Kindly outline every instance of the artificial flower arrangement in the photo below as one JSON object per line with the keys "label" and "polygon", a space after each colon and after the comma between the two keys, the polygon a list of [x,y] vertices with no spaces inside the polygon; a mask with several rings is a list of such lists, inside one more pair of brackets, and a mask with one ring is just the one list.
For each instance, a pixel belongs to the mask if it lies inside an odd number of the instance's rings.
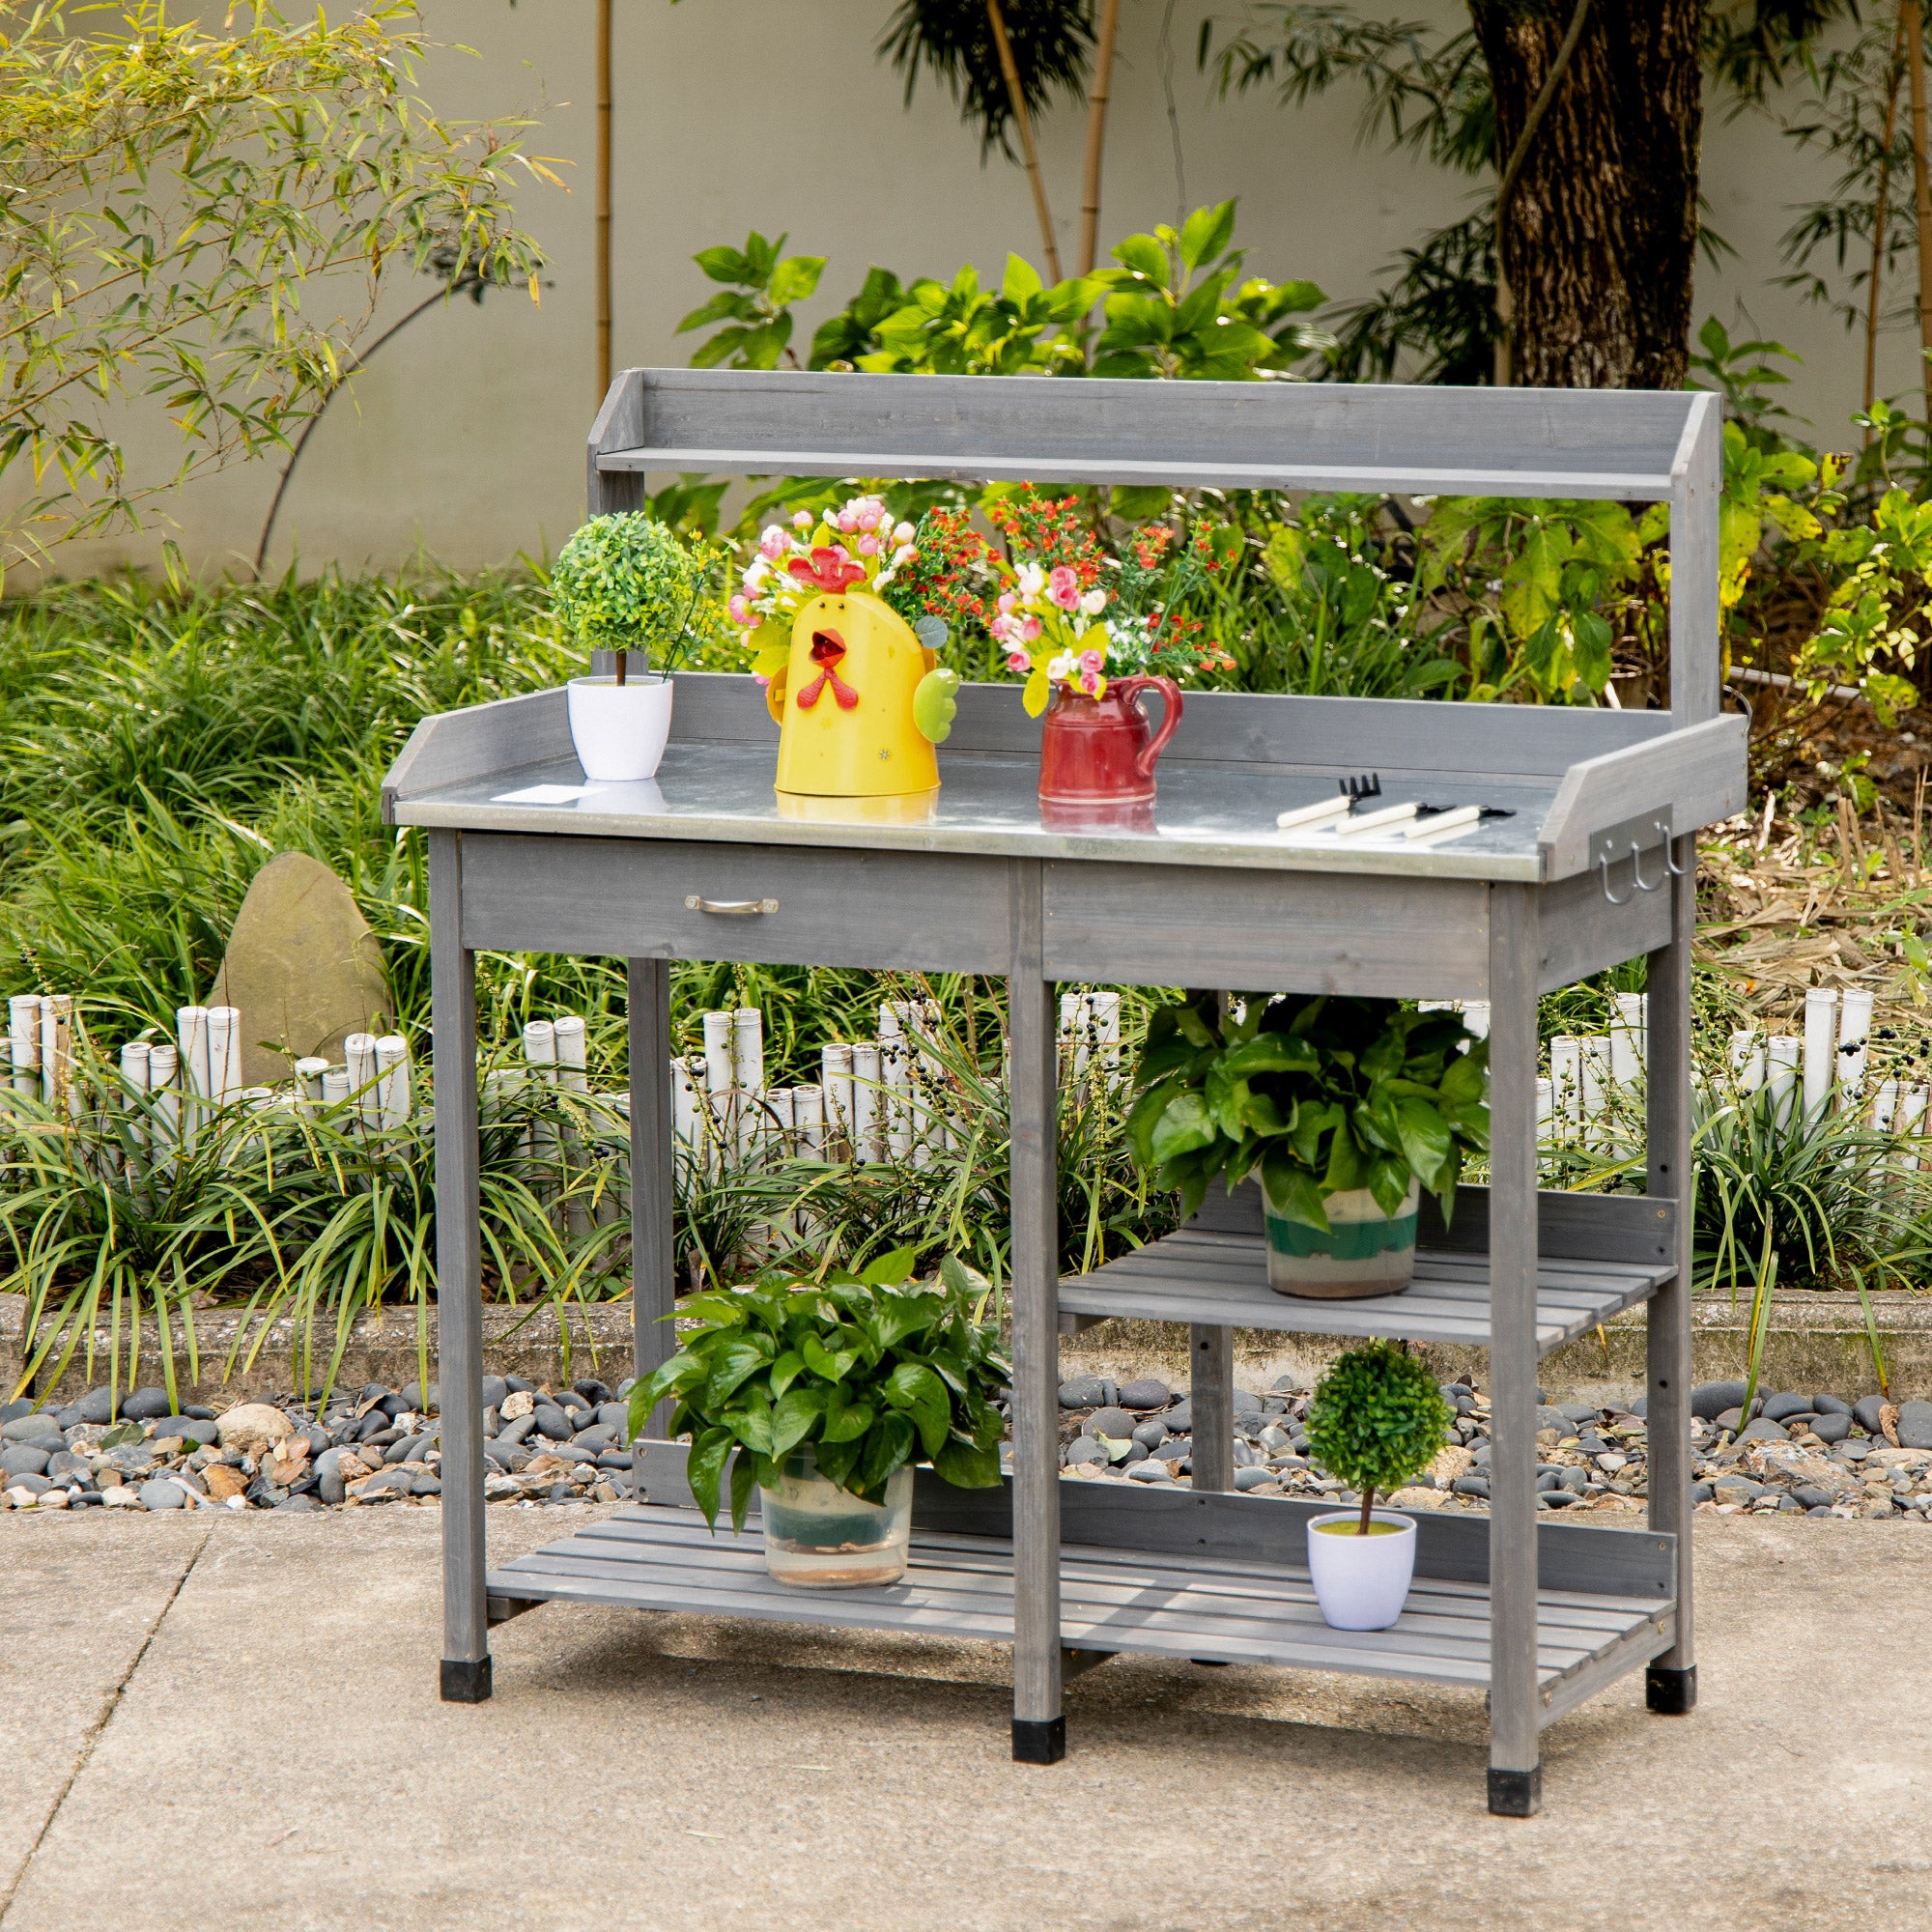
{"label": "artificial flower arrangement", "polygon": [[1179,613],[1180,603],[1221,569],[1240,535],[1234,527],[1203,525],[1177,550],[1174,530],[1153,525],[1133,533],[1124,557],[1109,557],[1079,517],[1079,497],[1053,499],[1030,493],[990,505],[987,515],[1008,541],[1009,556],[987,550],[992,567],[1007,586],[998,593],[986,629],[1006,650],[1008,670],[1027,678],[1022,702],[1031,717],[1045,712],[1055,684],[1095,700],[1105,694],[1109,674],[1164,677],[1179,681],[1234,665],[1222,647],[1202,638],[1203,624]]}
{"label": "artificial flower arrangement", "polygon": [[753,656],[753,672],[765,687],[785,668],[790,652],[792,625],[798,614],[814,597],[858,589],[882,594],[915,554],[913,525],[895,521],[879,497],[855,497],[836,511],[795,513],[789,529],[775,523],[762,531],[756,554],[743,573],[741,589],[728,602],[729,614],[746,632]]}
{"label": "artificial flower arrangement", "polygon": [[863,495],[821,514],[798,511],[790,526],[769,526],[727,609],[746,633],[769,712],[781,728],[776,781],[780,793],[802,797],[900,796],[931,792],[940,781],[933,747],[948,737],[955,712],[959,674],[938,666],[937,651],[947,636],[944,621],[921,616],[917,632],[889,598],[897,573],[916,559],[915,527],[894,519],[881,497]]}

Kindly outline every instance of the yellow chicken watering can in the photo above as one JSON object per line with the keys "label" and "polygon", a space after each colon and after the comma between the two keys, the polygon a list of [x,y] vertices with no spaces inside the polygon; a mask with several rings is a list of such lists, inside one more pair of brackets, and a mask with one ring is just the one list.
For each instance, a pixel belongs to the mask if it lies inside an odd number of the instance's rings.
{"label": "yellow chicken watering can", "polygon": [[816,595],[795,614],[788,659],[766,685],[766,704],[781,730],[775,786],[782,793],[834,797],[881,796],[930,791],[940,783],[934,745],[949,736],[960,679],[957,672],[941,668],[905,621],[880,598],[861,589]]}

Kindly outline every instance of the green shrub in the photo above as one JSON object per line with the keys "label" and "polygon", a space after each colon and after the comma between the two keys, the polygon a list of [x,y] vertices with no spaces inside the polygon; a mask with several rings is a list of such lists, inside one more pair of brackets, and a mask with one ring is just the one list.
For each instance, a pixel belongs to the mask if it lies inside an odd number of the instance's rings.
{"label": "green shrub", "polygon": [[1438,1197],[1449,1215],[1465,1152],[1487,1151],[1490,1120],[1483,1099],[1488,1042],[1474,1039],[1454,1011],[1406,1009],[1396,1000],[1290,995],[1267,1002],[1251,995],[1241,1017],[1216,1018],[1214,994],[1155,1009],[1135,1079],[1141,1093],[1127,1123],[1136,1159],[1164,1186],[1179,1188],[1183,1212],[1195,1212],[1216,1174],[1232,1188],[1257,1170],[1270,1206],[1283,1216],[1327,1232],[1326,1196],[1366,1187],[1391,1218],[1399,1212],[1413,1177]]}
{"label": "green shrub", "polygon": [[1443,1444],[1454,1414],[1426,1367],[1400,1343],[1379,1338],[1346,1351],[1321,1378],[1311,1401],[1306,1426],[1311,1456],[1323,1469],[1361,1492],[1361,1533],[1366,1536],[1376,1492],[1398,1490],[1425,1468]]}
{"label": "green shrub", "polygon": [[904,1288],[914,1252],[902,1248],[880,1258],[857,1276],[836,1270],[817,1282],[768,1278],[753,1289],[705,1294],[686,1303],[680,1314],[698,1324],[683,1333],[679,1351],[635,1387],[630,1398],[630,1435],[636,1437],[660,1399],[675,1394],[670,1433],[692,1432],[688,1482],[714,1528],[726,1462],[735,1456],[729,1492],[733,1528],[742,1529],[753,1486],[775,1487],[786,1456],[809,1444],[821,1475],[866,1501],[881,1502],[888,1478],[921,1454],[944,1480],[961,1488],[997,1485],[1004,1421],[993,1404],[1011,1378],[995,1325],[979,1321],[964,1269],[949,1259],[937,1289]]}
{"label": "green shrub", "polygon": [[[550,573],[552,606],[560,623],[593,648],[652,653],[667,673],[686,659],[693,648],[690,622],[706,585],[707,553],[681,540],[665,525],[640,512],[598,515],[580,526],[565,543]],[[624,662],[619,657],[618,681],[623,682]]]}

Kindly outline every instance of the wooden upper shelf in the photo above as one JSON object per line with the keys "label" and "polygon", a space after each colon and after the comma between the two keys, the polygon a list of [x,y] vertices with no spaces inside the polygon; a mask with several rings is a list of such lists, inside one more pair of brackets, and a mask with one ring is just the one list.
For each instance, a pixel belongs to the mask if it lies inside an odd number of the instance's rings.
{"label": "wooden upper shelf", "polygon": [[917,377],[849,373],[627,370],[614,383],[589,438],[593,502],[597,472],[652,470],[743,475],[770,473],[1473,495],[1665,499],[1682,493],[1697,460],[1713,461],[1721,419],[1719,399],[1707,392],[1589,391],[1354,384]]}

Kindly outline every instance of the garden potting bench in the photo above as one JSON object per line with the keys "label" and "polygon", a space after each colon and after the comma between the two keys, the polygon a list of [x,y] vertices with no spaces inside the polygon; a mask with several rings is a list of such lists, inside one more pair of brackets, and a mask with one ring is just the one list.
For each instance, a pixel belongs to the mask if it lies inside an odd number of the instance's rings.
{"label": "garden potting bench", "polygon": [[[643,1373],[673,1347],[668,960],[694,958],[1006,975],[1010,998],[1012,1473],[997,1492],[954,1492],[921,1476],[909,1575],[894,1588],[804,1592],[766,1577],[755,1536],[710,1535],[691,1508],[677,1444],[639,1442],[637,1506],[528,1556],[488,1568],[479,1410],[450,1398],[443,1419],[444,1697],[490,1694],[489,1625],[551,1600],[980,1636],[1013,1645],[1015,1757],[1049,1764],[1064,1754],[1063,1676],[1120,1651],[1353,1671],[1486,1688],[1491,1704],[1490,1808],[1523,1816],[1539,1805],[1541,1727],[1640,1664],[1653,1711],[1688,1712],[1694,1699],[1689,1501],[1689,1037],[1695,832],[1744,805],[1746,723],[1719,713],[1717,630],[1720,407],[1713,395],[630,370],[613,384],[589,438],[591,512],[639,507],[646,472],[929,478],[1667,501],[1670,506],[1670,708],[1665,712],[1209,694],[1189,696],[1150,823],[1078,829],[1043,825],[1035,793],[1037,736],[1014,687],[966,686],[929,810],[775,796],[775,727],[751,678],[681,675],[671,742],[655,782],[586,785],[573,757],[561,690],[425,719],[384,781],[387,817],[429,832],[442,1389],[474,1391],[481,1376],[473,971],[478,949],[621,955],[629,964],[636,1368]],[[1409,1292],[1352,1303],[1290,1300],[1268,1291],[1255,1190],[1215,1198],[1188,1227],[1083,1277],[1059,1279],[1055,1213],[1056,980],[1488,1000],[1491,1007],[1492,1179],[1429,1234]],[[1401,1620],[1383,1633],[1331,1632],[1315,1609],[1302,1558],[1308,1503],[1232,1493],[1232,1328],[1487,1344],[1492,1407],[1490,1518],[1421,1512],[1416,1585]],[[1581,1197],[1537,1191],[1537,995],[1640,953],[1648,956],[1648,1194]],[[1058,1471],[1058,1335],[1108,1315],[1187,1323],[1193,1347],[1193,1488],[1065,1482]],[[1649,1526],[1598,1527],[1537,1515],[1538,1357],[1635,1302],[1648,1308]],[[1456,838],[1332,838],[1277,829],[1277,815],[1372,771],[1388,798],[1500,811]]]}

